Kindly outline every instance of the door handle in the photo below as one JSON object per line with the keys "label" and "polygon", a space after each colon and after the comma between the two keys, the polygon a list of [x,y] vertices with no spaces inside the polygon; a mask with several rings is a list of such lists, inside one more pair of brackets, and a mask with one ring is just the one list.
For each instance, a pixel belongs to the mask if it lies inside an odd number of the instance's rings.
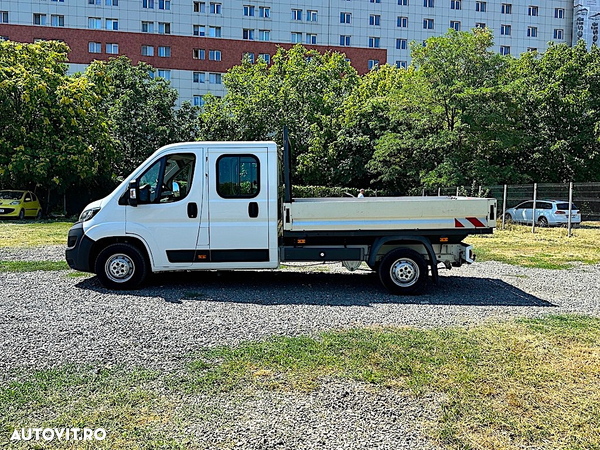
{"label": "door handle", "polygon": [[187,204],[187,213],[189,218],[196,218],[198,214],[198,208],[196,203],[192,202],[191,202]]}
{"label": "door handle", "polygon": [[248,207],[248,211],[249,217],[254,218],[258,217],[259,213],[259,209],[258,204],[257,202],[250,202]]}

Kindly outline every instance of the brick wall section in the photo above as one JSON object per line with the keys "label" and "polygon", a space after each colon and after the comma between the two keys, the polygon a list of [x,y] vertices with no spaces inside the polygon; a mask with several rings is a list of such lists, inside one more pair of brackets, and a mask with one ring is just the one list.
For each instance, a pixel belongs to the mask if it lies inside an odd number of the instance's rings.
{"label": "brick wall section", "polygon": [[[105,53],[107,43],[119,44],[119,55],[126,55],[135,62],[144,61],[157,68],[196,71],[223,72],[240,63],[244,53],[252,51],[257,59],[259,53],[275,54],[278,46],[288,49],[292,44],[189,36],[167,35],[98,30],[0,24],[0,36],[7,36],[11,41],[32,43],[35,39],[61,39],[71,48],[69,62],[79,64],[88,64],[95,60],[105,60],[114,56]],[[323,52],[329,50],[345,53],[356,70],[361,74],[368,72],[368,63],[370,59],[377,60],[384,64],[387,60],[387,50],[366,48],[313,46],[305,45],[305,47]],[[88,42],[102,42],[102,53],[88,53]],[[141,56],[141,45],[155,46],[154,57]],[[171,46],[171,54],[169,58],[158,57],[158,46]],[[206,49],[206,60],[193,59],[193,48]],[[209,50],[220,50],[222,54],[222,61],[209,61]]]}

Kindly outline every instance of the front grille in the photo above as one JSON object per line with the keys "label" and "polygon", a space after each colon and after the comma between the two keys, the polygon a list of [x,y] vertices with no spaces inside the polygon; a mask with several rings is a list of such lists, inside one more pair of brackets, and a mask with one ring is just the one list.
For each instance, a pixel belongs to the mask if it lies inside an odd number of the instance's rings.
{"label": "front grille", "polygon": [[0,214],[9,214],[15,211],[15,209],[13,208],[6,208],[0,207]]}

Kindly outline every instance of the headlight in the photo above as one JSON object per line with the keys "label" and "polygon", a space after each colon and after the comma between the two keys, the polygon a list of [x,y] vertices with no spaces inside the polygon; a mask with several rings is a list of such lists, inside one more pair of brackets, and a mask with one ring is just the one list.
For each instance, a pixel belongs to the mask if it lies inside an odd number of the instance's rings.
{"label": "headlight", "polygon": [[85,210],[81,213],[79,217],[78,222],[83,222],[87,221],[91,219],[101,210],[98,206],[97,208],[93,208],[91,209]]}
{"label": "headlight", "polygon": [[11,205],[19,205],[20,203],[20,201],[18,200],[16,201],[14,201],[9,204]]}

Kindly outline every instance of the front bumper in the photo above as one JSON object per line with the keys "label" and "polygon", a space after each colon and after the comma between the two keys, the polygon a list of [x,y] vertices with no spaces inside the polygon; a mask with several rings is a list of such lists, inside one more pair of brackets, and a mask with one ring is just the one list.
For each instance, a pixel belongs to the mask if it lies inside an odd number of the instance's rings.
{"label": "front bumper", "polygon": [[77,223],[69,230],[67,246],[65,253],[66,260],[70,268],[84,272],[92,272],[93,270],[90,263],[90,256],[94,241],[85,235],[83,228],[83,223]]}

